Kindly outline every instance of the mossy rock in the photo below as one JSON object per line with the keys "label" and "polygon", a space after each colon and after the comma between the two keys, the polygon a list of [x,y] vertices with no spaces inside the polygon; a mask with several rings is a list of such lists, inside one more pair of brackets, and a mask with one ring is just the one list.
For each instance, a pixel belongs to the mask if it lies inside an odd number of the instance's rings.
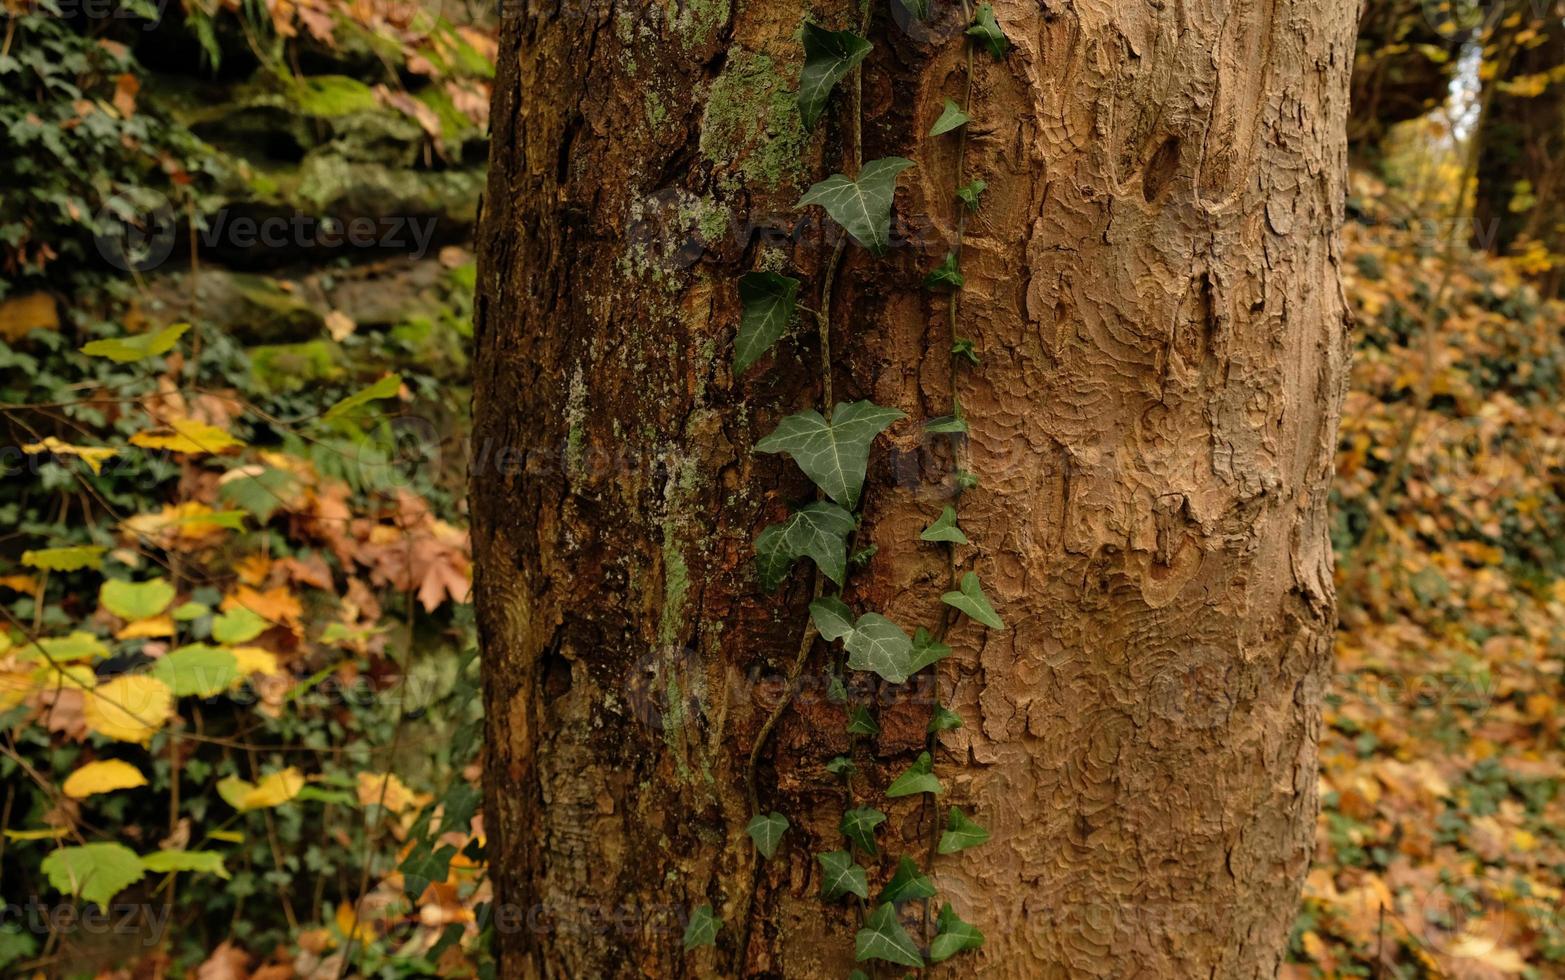
{"label": "mossy rock", "polygon": [[335,343],[325,338],[300,343],[256,346],[249,349],[253,373],[257,381],[268,390],[275,392],[293,392],[312,384],[338,380],[347,374],[342,349]]}

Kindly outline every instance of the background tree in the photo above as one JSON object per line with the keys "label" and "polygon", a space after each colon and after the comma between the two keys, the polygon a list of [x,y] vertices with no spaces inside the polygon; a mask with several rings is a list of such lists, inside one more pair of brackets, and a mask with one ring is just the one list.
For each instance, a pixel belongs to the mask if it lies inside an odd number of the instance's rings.
{"label": "background tree", "polygon": [[[1565,251],[1565,166],[1560,161],[1565,158],[1565,5],[1548,1],[1508,4],[1488,39],[1485,52],[1493,69],[1484,82],[1490,105],[1477,136],[1479,143],[1478,177],[1474,211],[1474,244],[1500,255],[1510,251],[1524,235],[1557,254]],[[1548,279],[1550,292],[1558,289],[1558,275]]]}
{"label": "background tree", "polygon": [[1360,11],[1348,126],[1350,144],[1357,158],[1372,159],[1392,125],[1423,116],[1446,101],[1458,68],[1460,49],[1472,36],[1468,4],[1430,4],[1422,0],[1366,0]]}
{"label": "background tree", "polygon": [[[853,749],[842,707],[822,695],[831,654],[807,647],[806,683],[766,743],[777,690],[754,679],[787,674],[811,591],[802,569],[773,597],[756,585],[755,535],[813,492],[785,460],[751,451],[783,415],[820,402],[819,341],[829,340],[835,401],[869,398],[908,414],[872,455],[857,545],[879,549],[847,594],[905,624],[934,622],[951,570],[978,570],[1010,631],[954,627],[937,694],[965,723],[938,741],[948,795],[884,801],[883,856],[921,847],[948,801],[982,818],[994,840],[937,866],[938,896],[987,933],[980,966],[1017,976],[1273,976],[1310,854],[1316,807],[1315,744],[1334,613],[1325,502],[1347,344],[1335,230],[1341,220],[1354,8],[1341,0],[1305,0],[1216,11],[1173,7],[1042,7],[1017,0],[994,7],[1011,45],[1002,59],[972,58],[962,33],[979,13],[954,4],[870,6],[871,54],[810,132],[795,109],[802,20],[849,28],[855,8],[781,4],[512,7],[502,30],[477,304],[473,534],[486,681],[488,810],[501,970],[507,975],[846,974],[853,914],[822,903],[815,851],[832,850],[845,800],[825,761]],[[889,262],[848,244],[839,267],[834,226],[795,223],[801,192],[828,174],[895,154],[908,155]],[[830,326],[785,339],[754,373],[731,370],[740,274],[777,268],[804,280],[799,302]],[[874,745],[854,751],[859,788],[875,794],[924,747],[929,699],[881,689]],[[918,537],[955,491],[948,445],[919,431],[957,402],[970,430],[954,461],[980,481],[962,500],[968,545],[947,554]],[[773,860],[761,863],[746,833],[754,774],[761,810],[783,812],[793,825]],[[966,231],[960,315],[919,285]],[[922,136],[970,83],[974,118],[963,138]],[[721,919],[715,949],[682,950],[681,931],[694,908]],[[951,176],[963,172],[986,183],[982,210],[964,224]],[[969,339],[978,365],[953,375],[947,351]],[[876,892],[893,869],[885,859],[869,867]]]}

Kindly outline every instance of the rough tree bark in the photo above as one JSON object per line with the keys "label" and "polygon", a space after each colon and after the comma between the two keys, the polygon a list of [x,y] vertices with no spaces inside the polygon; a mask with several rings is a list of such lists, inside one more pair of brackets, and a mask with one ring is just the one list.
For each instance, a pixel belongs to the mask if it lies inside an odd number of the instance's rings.
{"label": "rough tree bark", "polygon": [[[992,842],[936,864],[940,895],[989,937],[955,972],[1010,977],[1270,977],[1276,973],[1313,842],[1319,709],[1334,621],[1326,494],[1349,337],[1338,269],[1355,6],[1346,0],[1238,0],[1168,5],[996,0],[1013,48],[1003,62],[978,57],[966,170],[990,188],[968,232],[960,328],[983,357],[957,384],[972,429],[964,460],[983,483],[963,498],[964,566],[978,570],[1010,630],[955,629],[939,696],[966,720],[936,754],[949,794],[993,830]],[[739,273],[782,263],[805,281],[803,304],[816,305],[831,232],[795,206],[802,189],[846,164],[847,100],[839,93],[816,133],[804,134],[792,103],[801,19],[847,28],[857,14],[850,2],[530,2],[505,6],[480,252],[472,509],[488,723],[486,812],[504,976],[845,976],[851,967],[853,919],[822,901],[812,851],[837,848],[842,797],[821,763],[847,746],[841,709],[819,694],[828,654],[819,646],[764,756],[759,798],[794,822],[782,852],[759,868],[747,836],[746,759],[797,645],[809,596],[802,566],[777,596],[761,594],[750,562],[755,533],[813,492],[786,459],[750,452],[782,415],[819,403],[814,332],[801,326],[760,366],[736,379],[730,369]],[[916,538],[951,492],[950,461],[920,425],[950,406],[946,301],[918,288],[954,236],[955,140],[921,136],[964,83],[960,5],[939,0],[925,25],[876,0],[863,79],[864,159],[902,152],[917,161],[898,191],[899,245],[882,261],[850,246],[832,301],[836,401],[865,397],[909,413],[873,451],[861,543],[880,549],[848,595],[908,626],[935,622],[948,573],[942,554]],[[889,696],[860,786],[880,788],[921,747],[928,704]],[[883,854],[921,853],[932,816],[923,801],[875,798],[889,815]],[[716,949],[681,952],[682,915],[708,901],[725,923]],[[754,883],[750,946],[736,949]]]}

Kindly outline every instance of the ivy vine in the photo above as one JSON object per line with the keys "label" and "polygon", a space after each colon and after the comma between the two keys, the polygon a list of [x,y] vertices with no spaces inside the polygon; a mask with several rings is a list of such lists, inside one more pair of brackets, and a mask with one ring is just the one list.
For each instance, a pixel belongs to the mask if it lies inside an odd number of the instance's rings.
{"label": "ivy vine", "polygon": [[[843,682],[844,669],[873,673],[887,684],[902,685],[951,654],[945,638],[962,615],[991,630],[1005,628],[974,571],[965,570],[957,549],[971,545],[959,522],[961,493],[978,483],[965,467],[966,418],[957,395],[962,371],[982,363],[974,342],[960,334],[961,261],[967,220],[978,212],[985,182],[965,178],[966,133],[973,120],[974,53],[980,49],[1003,59],[1009,44],[990,3],[973,8],[963,0],[965,84],[961,103],[947,98],[928,136],[958,140],[952,193],[958,219],[951,249],[924,280],[925,289],[948,293],[950,414],[925,421],[926,434],[951,437],[956,502],[932,517],[919,539],[944,549],[950,584],[938,624],[909,633],[890,618],[873,610],[855,611],[844,596],[852,566],[870,561],[875,549],[854,550],[871,447],[879,435],[906,415],[868,401],[839,403],[832,400],[831,317],[833,288],[848,242],[840,237],[822,270],[816,319],[819,339],[820,405],[785,417],[754,449],[788,456],[817,487],[817,497],[761,532],[755,542],[758,579],[768,593],[780,587],[800,559],[810,560],[811,599],[783,697],[762,725],[749,756],[746,791],[753,815],[745,829],[762,861],[775,857],[791,824],[784,813],[762,810],[755,779],[760,757],[798,687],[798,678],[818,639],[838,646],[830,693],[846,707],[850,753],[827,761],[824,768],[840,780],[846,802],[839,826],[844,846],[818,854],[822,898],[829,903],[853,900],[859,924],[854,943],[856,961],[922,969],[982,945],[985,937],[945,902],[931,915],[937,892],[930,877],[936,858],[985,844],[990,832],[959,807],[951,806],[942,822],[936,800],[945,790],[934,768],[939,734],[962,726],[961,716],[936,701],[929,716],[925,749],[883,792],[886,799],[921,796],[930,837],[922,860],[903,854],[886,886],[871,900],[868,871],[859,858],[880,859],[879,831],[886,813],[856,796],[853,756],[860,738],[874,738],[881,730],[868,706],[854,702]],[[854,243],[878,257],[890,246],[891,212],[898,176],[914,164],[901,156],[862,161],[862,65],[873,47],[868,37],[873,8],[866,1],[857,31],[831,31],[806,22],[801,33],[805,59],[796,100],[805,127],[817,126],[838,87],[846,83],[851,105],[844,123],[850,167],[815,184],[800,198],[799,207],[820,206]],[[733,354],[736,377],[753,366],[781,339],[797,310],[801,280],[769,270],[745,274],[736,283],[742,311]],[[686,949],[715,944],[721,923],[705,905],[690,920]],[[736,960],[741,966],[749,943],[751,914],[762,862],[758,860],[745,904]],[[932,15],[929,0],[890,0],[921,20]],[[915,902],[922,910],[917,920],[906,909]]]}

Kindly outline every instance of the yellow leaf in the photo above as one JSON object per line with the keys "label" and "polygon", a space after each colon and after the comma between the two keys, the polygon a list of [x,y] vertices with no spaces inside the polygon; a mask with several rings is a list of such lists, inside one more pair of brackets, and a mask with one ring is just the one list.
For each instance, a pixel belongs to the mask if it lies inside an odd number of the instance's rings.
{"label": "yellow leaf", "polygon": [[255,789],[245,799],[247,809],[274,807],[293,799],[303,789],[304,779],[295,767],[288,768],[265,776],[256,784]]}
{"label": "yellow leaf", "polygon": [[150,449],[159,449],[188,454],[206,454],[219,453],[234,447],[241,447],[246,444],[220,428],[190,419],[173,419],[167,426],[135,434],[130,439],[131,444]]}
{"label": "yellow leaf", "polygon": [[16,840],[33,840],[58,839],[66,836],[69,831],[66,827],[46,828],[22,830],[5,829],[3,833],[7,839]]}
{"label": "yellow leaf", "polygon": [[115,638],[121,640],[138,638],[173,637],[176,631],[172,617],[166,614],[130,622],[115,634]]}
{"label": "yellow leaf", "polygon": [[104,760],[90,763],[74,771],[63,783],[63,793],[73,799],[80,799],[116,790],[147,785],[147,779],[139,769],[121,760]]}
{"label": "yellow leaf", "polygon": [[268,675],[278,673],[279,668],[276,655],[270,651],[258,647],[244,646],[231,648],[238,665],[238,670],[241,677],[259,673]]}
{"label": "yellow leaf", "polygon": [[357,776],[357,796],[361,805],[366,806],[383,804],[389,811],[399,813],[417,803],[416,795],[394,774],[386,773],[361,772]]}
{"label": "yellow leaf", "polygon": [[173,715],[173,692],[162,682],[146,675],[123,675],[98,686],[93,694],[86,698],[84,710],[85,720],[89,729],[111,739],[145,744]]}
{"label": "yellow leaf", "polygon": [[335,923],[339,931],[350,940],[362,942],[367,938],[367,927],[355,913],[351,905],[346,902],[341,902],[338,907],[335,918]]}
{"label": "yellow leaf", "polygon": [[[13,591],[25,594],[32,594],[37,592],[38,586],[37,580],[33,576],[18,574],[0,577],[0,585]],[[1561,580],[1560,585],[1565,585],[1565,580]]]}
{"label": "yellow leaf", "polygon": [[90,567],[96,568],[100,564],[104,548],[100,546],[72,546],[66,547],[32,550],[25,551],[21,557],[22,563],[31,567],[55,571],[74,571]]}
{"label": "yellow leaf", "polygon": [[294,766],[266,775],[257,783],[253,784],[238,777],[231,776],[219,781],[217,788],[219,795],[239,812],[278,806],[296,797],[304,785],[304,778]]}
{"label": "yellow leaf", "polygon": [[24,445],[21,450],[27,454],[51,453],[58,456],[75,456],[82,459],[95,475],[100,474],[104,461],[117,455],[117,449],[105,447],[85,447],[66,443],[54,436],[49,436],[39,442]]}
{"label": "yellow leaf", "polygon": [[0,672],[0,712],[7,711],[23,702],[36,687],[31,674],[12,671]]}

